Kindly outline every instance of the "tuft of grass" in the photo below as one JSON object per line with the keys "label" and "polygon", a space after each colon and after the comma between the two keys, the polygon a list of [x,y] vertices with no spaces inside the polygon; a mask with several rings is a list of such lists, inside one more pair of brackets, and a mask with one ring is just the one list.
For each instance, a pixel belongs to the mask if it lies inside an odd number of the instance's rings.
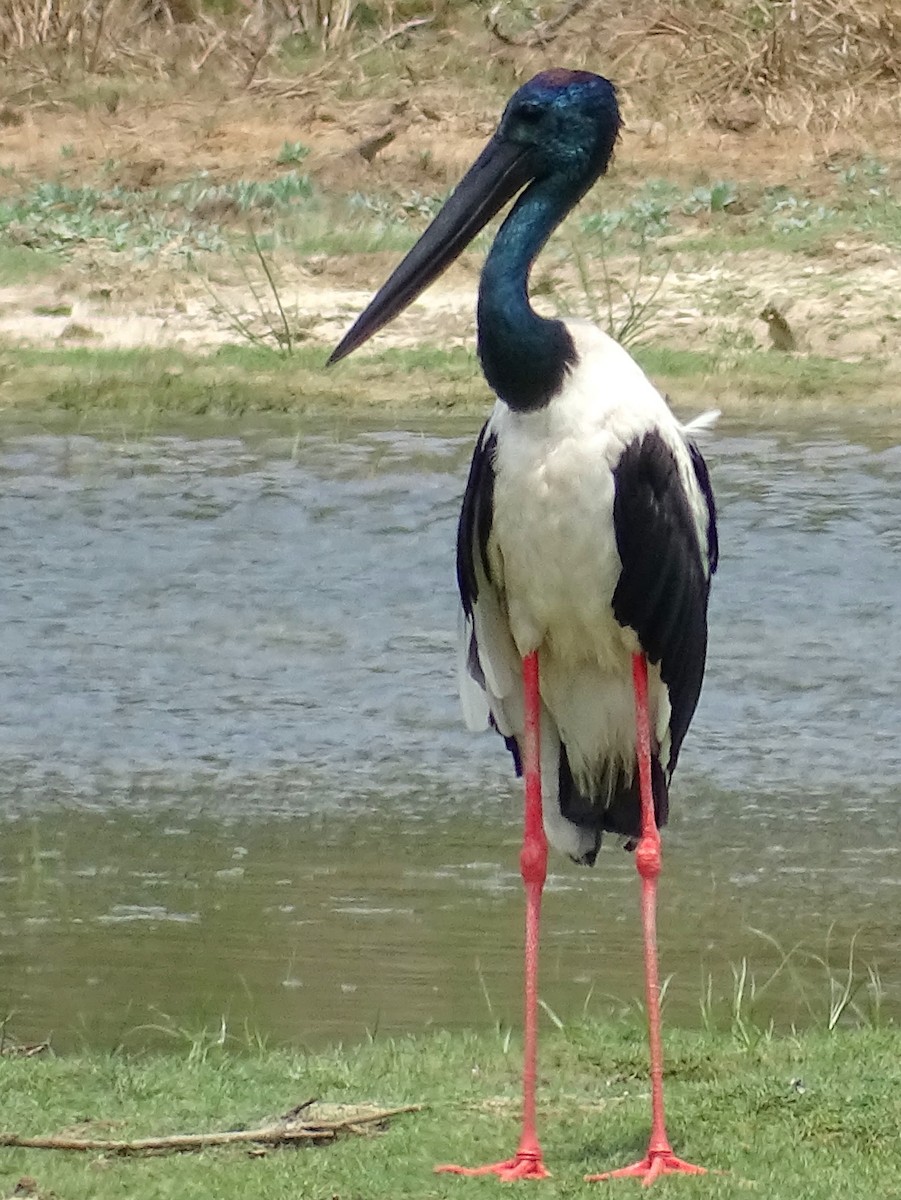
{"label": "tuft of grass", "polygon": [[[32,1176],[43,1191],[96,1198],[215,1195],[223,1200],[256,1193],[275,1199],[302,1196],[364,1196],[369,1200],[457,1196],[461,1181],[432,1174],[435,1162],[483,1163],[505,1156],[515,1148],[519,1111],[519,1038],[507,1054],[494,1036],[438,1032],[419,1038],[373,1039],[361,1045],[313,1054],[234,1041],[217,1027],[168,1054],[0,1057],[0,1089],[4,1097],[3,1126],[29,1136],[76,1128],[85,1135],[123,1138],[261,1125],[314,1096],[331,1113],[355,1106],[425,1104],[424,1111],[393,1119],[384,1131],[327,1146],[253,1154],[237,1148],[130,1159],[9,1149],[0,1151],[0,1191],[11,1192],[22,1175]],[[901,1031],[886,1029],[834,1034],[819,1031],[747,1045],[729,1034],[666,1032],[666,1082],[670,1135],[676,1151],[718,1173],[658,1182],[658,1196],[737,1198],[753,1193],[775,1200],[833,1200],[834,1196],[896,1195],[897,1133],[901,1109]],[[584,1173],[622,1165],[643,1153],[649,1128],[645,1034],[638,1022],[582,1023],[544,1030],[540,1056],[539,1129],[552,1178],[541,1187],[544,1197],[597,1196],[597,1186],[582,1183]],[[510,1189],[489,1178],[479,1183],[479,1195],[506,1196]]]}
{"label": "tuft of grass", "polygon": [[587,255],[579,245],[573,243],[571,255],[590,318],[623,346],[632,347],[648,338],[660,321],[656,300],[666,280],[672,260],[667,260],[662,269],[655,277],[650,274],[650,264],[646,243],[640,247],[637,255],[626,272],[613,272],[605,244],[602,240],[597,258],[600,265],[600,277],[597,281],[592,276]]}
{"label": "tuft of grass", "polygon": [[[273,267],[263,250],[256,232],[251,225],[248,235],[254,250],[256,263],[262,276],[262,282],[255,280],[242,260],[238,263],[242,276],[258,310],[258,320],[254,321],[223,303],[208,280],[202,281],[214,301],[213,312],[224,317],[231,330],[252,345],[271,348],[284,355],[292,355],[296,343],[307,336],[309,319],[301,320],[296,312],[289,319]],[[266,296],[271,297],[272,309],[267,301]]]}
{"label": "tuft of grass", "polygon": [[[786,981],[805,1015],[805,1025],[831,1033],[842,1027],[879,1029],[884,1021],[885,989],[877,965],[858,963],[856,951],[857,936],[852,937],[849,945],[837,952],[833,942],[833,929],[827,933],[822,954],[799,943],[786,950],[775,937],[761,930],[751,929],[775,953],[776,965],[762,978],[745,957],[731,965],[732,985],[731,994],[716,997],[712,973],[704,980],[700,1006],[702,1025],[709,1032],[725,1028],[739,1041],[749,1048],[774,1036],[774,1018],[768,1015],[768,999],[777,984]],[[811,976],[820,978],[815,988],[810,985]]]}
{"label": "tuft of grass", "polygon": [[16,240],[33,248],[58,253],[98,244],[113,252],[131,252],[139,256],[173,252],[183,255],[222,248],[224,243],[216,228],[192,218],[191,212],[174,210],[170,202],[161,203],[158,193],[129,191],[120,187],[103,190],[87,186],[71,187],[63,183],[51,181],[38,184],[17,198],[0,203],[0,234],[14,235]]}
{"label": "tuft of grass", "polygon": [[441,204],[438,198],[412,193],[402,202],[375,199],[354,194],[346,198],[327,198],[317,193],[308,175],[292,169],[271,180],[243,179],[216,184],[205,172],[166,188],[133,190],[122,187],[71,186],[59,181],[44,181],[0,201],[0,240],[9,239],[28,249],[71,256],[83,251],[93,255],[99,250],[142,258],[163,256],[178,262],[195,255],[227,251],[258,254],[252,238],[248,247],[244,231],[250,214],[261,227],[260,244],[287,245],[295,254],[314,253],[340,254],[409,249],[423,224]]}

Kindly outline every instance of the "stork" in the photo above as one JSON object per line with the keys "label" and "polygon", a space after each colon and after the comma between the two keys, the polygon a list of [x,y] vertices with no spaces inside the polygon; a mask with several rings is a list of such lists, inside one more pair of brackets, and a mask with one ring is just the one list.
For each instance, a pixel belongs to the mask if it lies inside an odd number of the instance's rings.
{"label": "stork", "polygon": [[648,1150],[641,1162],[588,1179],[636,1174],[647,1184],[666,1172],[703,1172],[673,1155],[664,1124],[655,890],[661,867],[659,828],[667,822],[669,782],[699,697],[705,667],[709,586],[717,559],[716,513],[706,465],[691,435],[626,351],[589,322],[543,318],[529,305],[528,282],[531,266],[553,230],[608,168],[621,124],[614,85],[592,72],[552,69],[539,73],[512,96],[495,133],[434,220],[332,353],[330,364],[354,351],[416,298],[460,253],[509,200],[518,197],[491,246],[480,279],[477,314],[479,360],[497,401],[475,447],[458,526],[457,573],[462,607],[460,688],[464,715],[471,728],[493,727],[503,738],[525,783],[525,828],[520,863],[526,894],[524,1061],[522,1135],[514,1157],[484,1167],[441,1166],[437,1170],[514,1179],[547,1175],[536,1127],[538,925],[550,843],[579,864],[593,865],[605,834],[617,835],[634,851],[642,889],[642,919],[649,1030],[652,1120]]}

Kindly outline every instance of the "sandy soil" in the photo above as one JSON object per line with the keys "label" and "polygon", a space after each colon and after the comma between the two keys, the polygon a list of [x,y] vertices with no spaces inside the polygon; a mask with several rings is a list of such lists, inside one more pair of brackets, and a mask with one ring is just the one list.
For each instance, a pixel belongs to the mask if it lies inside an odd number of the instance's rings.
{"label": "sandy soil", "polygon": [[[901,255],[887,246],[837,243],[833,255],[799,263],[797,257],[761,251],[698,262],[677,253],[652,303],[652,318],[644,334],[656,343],[688,348],[725,350],[772,346],[769,323],[760,316],[768,305],[776,307],[791,330],[798,351],[851,360],[872,354],[893,359],[900,356],[897,298],[901,293]],[[97,279],[82,270],[0,289],[0,338],[21,344],[111,347],[173,347],[204,352],[230,342],[247,344],[239,323],[261,335],[280,322],[271,304],[262,311],[245,283],[206,284],[193,273],[128,267],[117,280],[117,263],[97,271]],[[369,299],[377,280],[364,287],[342,286],[337,279],[359,266],[362,278],[371,276],[373,263],[344,258],[333,266],[320,260],[312,270],[301,265],[280,269],[281,297],[295,340],[332,345]],[[473,337],[477,262],[456,269],[381,334],[377,345],[410,346],[424,341],[451,347]],[[586,302],[568,271],[550,269],[556,287],[553,301],[538,300],[538,308],[586,313]],[[648,295],[658,279],[652,273],[638,283],[639,295]]]}

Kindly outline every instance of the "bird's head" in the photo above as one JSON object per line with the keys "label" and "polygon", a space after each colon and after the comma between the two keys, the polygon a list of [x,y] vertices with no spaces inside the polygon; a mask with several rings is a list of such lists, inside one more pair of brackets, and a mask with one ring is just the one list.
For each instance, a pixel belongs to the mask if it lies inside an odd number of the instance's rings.
{"label": "bird's head", "polygon": [[533,180],[553,175],[576,182],[586,190],[605,172],[610,161],[621,124],[615,89],[607,79],[589,72],[552,69],[538,74],[521,87],[509,101],[493,140],[518,150],[522,156],[522,163]]}
{"label": "bird's head", "polygon": [[607,169],[621,124],[615,89],[607,79],[589,72],[554,69],[539,73],[520,88],[509,101],[495,133],[418,242],[399,265],[333,352],[328,363],[336,362],[353,351],[417,298],[460,254],[490,220],[528,184],[554,180],[570,205],[576,202]]}

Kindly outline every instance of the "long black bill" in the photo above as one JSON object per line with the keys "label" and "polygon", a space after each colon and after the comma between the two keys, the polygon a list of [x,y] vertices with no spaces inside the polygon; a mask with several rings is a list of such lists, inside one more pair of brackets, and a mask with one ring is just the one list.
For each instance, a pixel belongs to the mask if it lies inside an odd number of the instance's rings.
{"label": "long black bill", "polygon": [[462,252],[488,222],[531,178],[523,148],[495,138],[491,139],[433,221],[344,337],[328,359],[328,366],[349,355],[416,299]]}

